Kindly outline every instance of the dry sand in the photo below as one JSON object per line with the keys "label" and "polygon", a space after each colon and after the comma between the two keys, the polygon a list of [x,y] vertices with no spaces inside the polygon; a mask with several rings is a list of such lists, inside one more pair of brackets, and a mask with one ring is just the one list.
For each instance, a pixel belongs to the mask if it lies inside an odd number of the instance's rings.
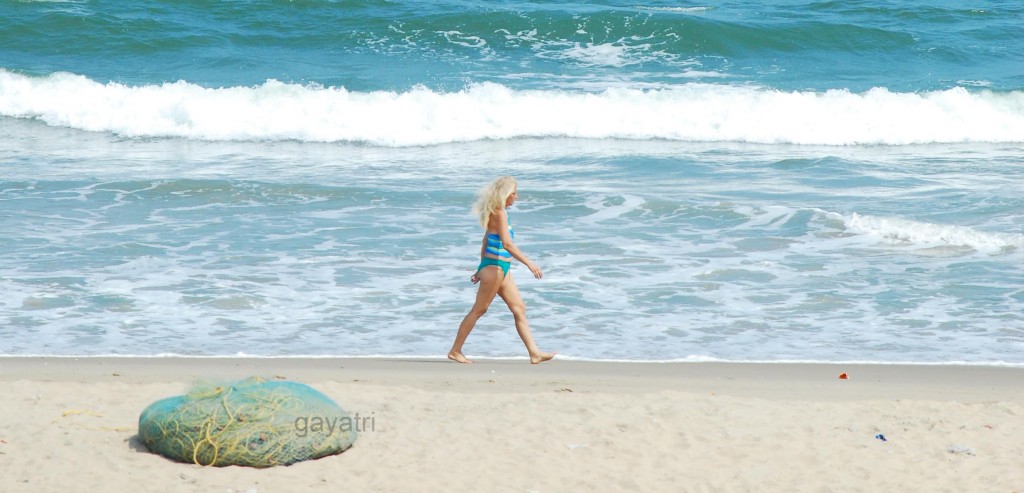
{"label": "dry sand", "polygon": [[[463,366],[443,360],[127,358],[27,358],[1,357],[0,488],[2,492],[95,492],[528,491],[709,491],[1024,492],[1024,369],[958,366],[679,363],[675,364],[554,362],[532,367],[524,361],[494,360]],[[301,381],[329,395],[351,413],[372,418],[352,449],[336,456],[271,469],[213,468],[173,462],[145,451],[135,439],[139,412],[156,399],[184,393],[196,379],[221,380],[257,375]]]}

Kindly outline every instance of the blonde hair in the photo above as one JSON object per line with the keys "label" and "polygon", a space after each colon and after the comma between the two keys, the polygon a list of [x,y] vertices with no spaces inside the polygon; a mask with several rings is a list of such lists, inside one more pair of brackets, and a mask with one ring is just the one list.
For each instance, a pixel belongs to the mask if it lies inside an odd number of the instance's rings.
{"label": "blonde hair", "polygon": [[517,182],[512,176],[503,176],[498,178],[488,185],[481,189],[478,193],[477,199],[472,208],[473,215],[477,217],[481,225],[485,228],[487,227],[491,213],[496,210],[504,207],[506,201],[516,188]]}

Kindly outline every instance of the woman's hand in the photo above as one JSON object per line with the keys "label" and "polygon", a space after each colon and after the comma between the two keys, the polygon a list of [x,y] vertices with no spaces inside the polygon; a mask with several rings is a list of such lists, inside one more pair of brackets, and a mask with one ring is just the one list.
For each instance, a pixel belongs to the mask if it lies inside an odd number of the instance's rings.
{"label": "woman's hand", "polygon": [[542,279],[543,273],[540,267],[531,261],[527,261],[526,265],[536,279]]}
{"label": "woman's hand", "polygon": [[474,284],[478,283],[481,279],[479,275],[479,271],[477,271],[470,277],[470,281]]}

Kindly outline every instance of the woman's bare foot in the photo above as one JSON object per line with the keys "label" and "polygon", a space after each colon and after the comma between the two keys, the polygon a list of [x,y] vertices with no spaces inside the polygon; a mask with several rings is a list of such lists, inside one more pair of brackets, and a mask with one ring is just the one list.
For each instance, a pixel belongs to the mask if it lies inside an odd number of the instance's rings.
{"label": "woman's bare foot", "polygon": [[452,351],[447,354],[448,358],[459,363],[467,364],[468,363],[473,363],[473,361],[465,357],[461,352]]}
{"label": "woman's bare foot", "polygon": [[551,360],[557,353],[545,353],[541,352],[536,354],[531,354],[530,358],[531,360],[531,364],[538,364],[547,361]]}

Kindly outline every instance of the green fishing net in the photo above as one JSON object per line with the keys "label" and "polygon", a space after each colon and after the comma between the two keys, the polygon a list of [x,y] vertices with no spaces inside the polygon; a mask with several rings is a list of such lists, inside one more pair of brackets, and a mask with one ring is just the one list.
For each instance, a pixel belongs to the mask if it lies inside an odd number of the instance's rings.
{"label": "green fishing net", "polygon": [[318,391],[304,384],[288,381],[268,381],[257,377],[222,385],[198,384],[185,395],[167,398],[154,402],[141,413],[139,421],[139,440],[151,451],[177,461],[216,466],[237,465],[255,467],[283,465],[340,453],[350,447],[355,441],[357,427],[340,406]]}

